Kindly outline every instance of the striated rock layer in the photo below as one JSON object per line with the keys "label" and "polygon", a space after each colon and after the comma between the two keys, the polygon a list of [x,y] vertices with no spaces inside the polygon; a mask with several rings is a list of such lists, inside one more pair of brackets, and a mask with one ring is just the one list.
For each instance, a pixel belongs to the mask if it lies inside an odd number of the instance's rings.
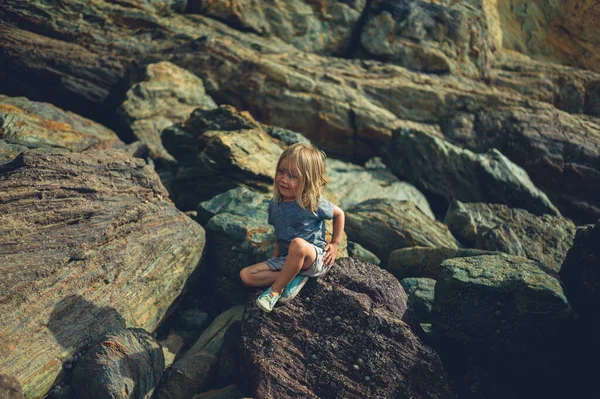
{"label": "striated rock layer", "polygon": [[184,287],[185,282],[200,260],[205,241],[203,228],[174,207],[154,170],[142,160],[129,157],[115,149],[80,153],[44,154],[26,152],[0,168],[0,253],[2,277],[0,283],[0,370],[19,379],[27,398],[41,398],[60,375],[63,362],[84,346],[92,343],[107,330],[116,326],[138,327],[153,332]]}

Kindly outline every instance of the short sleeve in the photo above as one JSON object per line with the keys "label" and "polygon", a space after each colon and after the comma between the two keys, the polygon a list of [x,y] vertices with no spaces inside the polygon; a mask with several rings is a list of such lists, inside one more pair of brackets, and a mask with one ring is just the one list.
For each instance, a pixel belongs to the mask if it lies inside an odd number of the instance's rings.
{"label": "short sleeve", "polygon": [[328,219],[328,220],[333,218],[334,205],[330,202],[325,199],[321,199],[319,203],[319,206],[317,210],[317,216],[321,219]]}
{"label": "short sleeve", "polygon": [[274,200],[272,199],[271,199],[268,204],[268,224],[274,225],[273,224],[272,216],[273,210]]}

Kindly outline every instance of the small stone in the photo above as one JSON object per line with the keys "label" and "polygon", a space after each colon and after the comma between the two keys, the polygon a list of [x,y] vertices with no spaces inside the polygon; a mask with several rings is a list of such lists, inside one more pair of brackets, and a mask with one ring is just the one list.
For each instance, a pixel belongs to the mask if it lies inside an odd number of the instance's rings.
{"label": "small stone", "polygon": [[341,316],[338,315],[334,317],[334,320],[337,321],[341,321]]}
{"label": "small stone", "polygon": [[358,366],[360,365],[354,364],[353,367],[354,370],[359,370],[360,367]]}
{"label": "small stone", "polygon": [[326,324],[327,323],[331,323],[332,319],[328,317],[325,319]]}
{"label": "small stone", "polygon": [[305,300],[306,302],[310,302],[310,298],[308,297],[306,297]]}
{"label": "small stone", "polygon": [[72,368],[72,363],[64,363],[63,365],[64,369],[69,370]]}
{"label": "small stone", "polygon": [[317,358],[318,357],[314,354],[312,354],[311,357],[312,360],[316,360]]}
{"label": "small stone", "polygon": [[365,363],[364,362],[362,358],[358,358],[357,360],[357,364],[361,366]]}
{"label": "small stone", "polygon": [[497,315],[500,315],[501,313],[502,312],[498,310],[494,313]]}
{"label": "small stone", "polygon": [[364,380],[368,382],[369,380],[370,382],[370,377],[369,376],[365,376],[364,379]]}

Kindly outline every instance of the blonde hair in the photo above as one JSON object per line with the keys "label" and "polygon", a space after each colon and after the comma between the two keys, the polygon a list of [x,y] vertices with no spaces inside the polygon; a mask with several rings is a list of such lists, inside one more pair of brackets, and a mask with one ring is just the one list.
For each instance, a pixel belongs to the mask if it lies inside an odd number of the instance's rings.
{"label": "blonde hair", "polygon": [[276,181],[277,172],[283,159],[287,159],[291,169],[293,166],[298,170],[299,178],[299,188],[296,193],[296,201],[301,208],[316,212],[321,197],[322,189],[330,180],[325,173],[325,162],[326,156],[324,152],[310,144],[300,143],[296,143],[286,148],[279,158],[275,172],[273,186],[273,191],[276,202],[281,203],[282,197],[278,189]]}

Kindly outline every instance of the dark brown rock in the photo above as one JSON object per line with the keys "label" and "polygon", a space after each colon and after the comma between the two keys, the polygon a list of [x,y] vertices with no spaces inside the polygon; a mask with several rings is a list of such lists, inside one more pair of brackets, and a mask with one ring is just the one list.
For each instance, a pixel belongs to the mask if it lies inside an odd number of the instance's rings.
{"label": "dark brown rock", "polygon": [[254,295],[249,297],[242,325],[242,373],[246,378],[248,394],[258,398],[275,397],[332,398],[336,397],[357,398],[377,397],[454,398],[446,373],[436,353],[422,343],[415,333],[415,323],[407,308],[407,296],[398,281],[388,273],[375,266],[344,258],[336,263],[324,278],[311,279],[298,296],[286,306],[277,306],[269,315],[256,308]]}
{"label": "dark brown rock", "polygon": [[71,385],[77,398],[102,399],[106,398],[123,399],[142,399],[151,397],[163,373],[165,364],[162,350],[159,344],[144,329],[119,329],[106,334],[98,343],[85,353],[77,363],[73,373]]}
{"label": "dark brown rock", "polygon": [[83,347],[94,342],[110,328],[127,325],[154,331],[184,287],[186,280],[198,265],[205,244],[205,234],[203,228],[174,207],[153,168],[142,160],[128,156],[115,149],[80,153],[46,154],[25,152],[10,163],[0,167],[0,254],[2,260],[0,286],[0,334],[3,338],[0,347],[0,367],[4,372],[17,375],[27,397],[40,398],[51,388],[62,369],[62,363]]}

